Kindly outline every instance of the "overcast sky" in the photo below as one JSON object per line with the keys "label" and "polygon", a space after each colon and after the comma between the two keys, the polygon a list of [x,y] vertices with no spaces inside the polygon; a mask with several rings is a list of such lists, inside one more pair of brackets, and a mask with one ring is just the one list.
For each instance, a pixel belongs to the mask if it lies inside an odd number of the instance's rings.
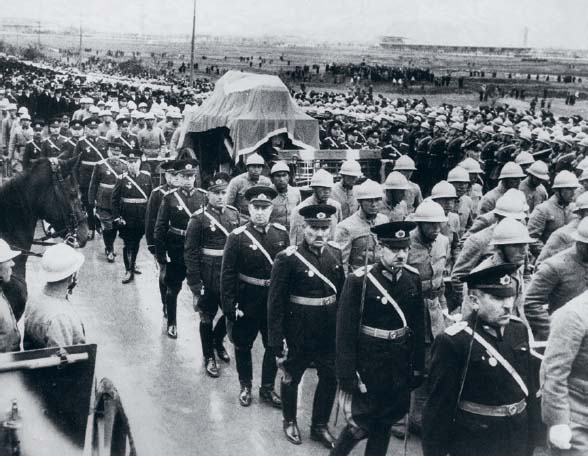
{"label": "overcast sky", "polygon": [[[364,41],[377,40],[380,35],[405,36],[410,43],[505,46],[522,46],[525,25],[529,30],[528,45],[536,47],[588,48],[588,0],[286,0],[197,0],[197,33],[236,36],[295,35],[308,36],[318,40],[341,41]],[[0,9],[0,18],[31,18],[52,26],[78,26],[81,15],[84,26],[104,31],[141,33],[143,22],[146,33],[191,33],[192,0],[3,0]]]}

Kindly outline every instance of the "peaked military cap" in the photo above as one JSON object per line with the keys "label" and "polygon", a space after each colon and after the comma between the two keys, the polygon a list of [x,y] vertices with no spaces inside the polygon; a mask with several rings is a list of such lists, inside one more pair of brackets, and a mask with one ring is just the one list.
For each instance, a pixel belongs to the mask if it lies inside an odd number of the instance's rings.
{"label": "peaked military cap", "polygon": [[32,128],[35,130],[42,130],[45,124],[43,120],[36,120],[32,122]]}
{"label": "peaked military cap", "polygon": [[228,186],[230,180],[230,176],[226,173],[220,172],[214,175],[210,180],[208,186],[208,190],[212,192],[217,192],[224,189]]}
{"label": "peaked military cap", "polygon": [[85,126],[92,128],[98,128],[98,127],[100,123],[100,119],[99,119],[91,117],[84,121]]}
{"label": "peaked military cap", "polygon": [[173,162],[173,169],[179,174],[194,174],[197,172],[197,168],[199,163],[197,159],[187,159],[183,160],[177,160]]}
{"label": "peaked military cap", "polygon": [[326,204],[318,204],[316,205],[311,205],[303,207],[299,211],[300,215],[304,217],[305,222],[312,226],[322,227],[326,227],[330,226],[331,222],[331,216],[336,212],[336,208],[334,206]]}
{"label": "peaked military cap", "polygon": [[502,264],[479,269],[475,269],[469,274],[461,278],[461,281],[466,283],[470,289],[478,289],[497,297],[511,297],[516,295],[516,287],[511,276],[518,268],[517,264],[507,263]]}
{"label": "peaked military cap", "polygon": [[70,123],[70,128],[78,130],[78,129],[82,129],[84,124],[81,120],[72,120]]}
{"label": "peaked military cap", "polygon": [[258,185],[251,187],[245,192],[244,196],[249,202],[251,204],[255,203],[258,204],[264,203],[268,205],[273,204],[272,200],[278,195],[277,191],[271,187]]}
{"label": "peaked military cap", "polygon": [[48,125],[50,127],[56,128],[60,127],[61,122],[61,118],[56,117],[51,119]]}
{"label": "peaked military cap", "polygon": [[417,225],[413,222],[402,221],[400,222],[390,222],[378,225],[372,228],[370,231],[378,236],[378,241],[388,247],[395,248],[402,248],[410,246],[410,233]]}

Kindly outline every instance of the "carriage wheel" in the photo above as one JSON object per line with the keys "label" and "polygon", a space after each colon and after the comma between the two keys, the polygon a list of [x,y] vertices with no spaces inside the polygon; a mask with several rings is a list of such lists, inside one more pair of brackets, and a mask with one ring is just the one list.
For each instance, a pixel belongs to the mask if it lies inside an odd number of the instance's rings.
{"label": "carriage wheel", "polygon": [[104,378],[98,383],[96,394],[94,418],[92,437],[92,456],[135,456],[137,455],[128,420],[123,408],[118,392],[112,383],[108,378]]}

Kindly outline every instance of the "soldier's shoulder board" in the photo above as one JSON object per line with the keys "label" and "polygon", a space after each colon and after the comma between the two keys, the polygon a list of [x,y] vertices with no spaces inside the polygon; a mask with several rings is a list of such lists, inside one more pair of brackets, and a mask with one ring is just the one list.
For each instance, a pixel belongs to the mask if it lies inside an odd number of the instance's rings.
{"label": "soldier's shoulder board", "polygon": [[418,269],[414,268],[414,267],[407,264],[405,264],[404,267],[405,269],[418,275],[420,275]]}
{"label": "soldier's shoulder board", "polygon": [[232,233],[236,234],[240,234],[244,232],[246,230],[247,226],[245,225],[238,227],[233,230]]}
{"label": "soldier's shoulder board", "polygon": [[151,176],[151,173],[150,172],[145,170],[141,170],[140,173],[150,176]]}
{"label": "soldier's shoulder board", "polygon": [[297,246],[290,246],[285,249],[285,253],[287,256],[291,256],[297,250]]}
{"label": "soldier's shoulder board", "polygon": [[231,205],[226,205],[226,209],[227,208],[234,211],[239,212],[237,208]]}
{"label": "soldier's shoulder board", "polygon": [[466,321],[462,321],[454,324],[445,329],[445,333],[450,336],[453,336],[464,330],[468,325]]}
{"label": "soldier's shoulder board", "polygon": [[[362,277],[364,276],[366,272],[366,268],[362,266],[353,272],[353,274],[357,277]],[[370,266],[367,266],[367,272],[369,273],[373,266],[372,265],[368,265]]]}
{"label": "soldier's shoulder board", "polygon": [[272,225],[273,226],[278,229],[283,231],[287,231],[286,227],[279,223],[274,222]]}
{"label": "soldier's shoulder board", "polygon": [[341,246],[336,242],[331,240],[327,242],[327,244],[336,249],[341,250]]}
{"label": "soldier's shoulder board", "polygon": [[207,195],[208,193],[209,192],[201,188],[197,188],[196,190],[201,193]]}
{"label": "soldier's shoulder board", "polygon": [[202,214],[204,212],[204,208],[201,208],[197,210],[192,214],[191,218],[192,216],[193,218],[197,216],[198,215]]}
{"label": "soldier's shoulder board", "polygon": [[35,142],[33,141],[35,140],[31,139],[26,142],[27,144]]}

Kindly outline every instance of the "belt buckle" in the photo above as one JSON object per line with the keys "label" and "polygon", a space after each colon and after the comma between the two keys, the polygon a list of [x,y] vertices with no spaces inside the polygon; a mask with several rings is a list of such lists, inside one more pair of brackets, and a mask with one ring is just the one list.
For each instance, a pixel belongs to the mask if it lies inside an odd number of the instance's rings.
{"label": "belt buckle", "polygon": [[398,336],[396,331],[389,331],[388,334],[388,340],[393,340],[397,338]]}
{"label": "belt buckle", "polygon": [[513,405],[509,405],[507,408],[509,415],[512,416],[516,415],[518,410],[517,404],[511,404]]}
{"label": "belt buckle", "polygon": [[268,279],[264,279],[266,280],[263,280],[264,285],[262,286],[266,287],[269,287],[270,285],[270,280]]}

